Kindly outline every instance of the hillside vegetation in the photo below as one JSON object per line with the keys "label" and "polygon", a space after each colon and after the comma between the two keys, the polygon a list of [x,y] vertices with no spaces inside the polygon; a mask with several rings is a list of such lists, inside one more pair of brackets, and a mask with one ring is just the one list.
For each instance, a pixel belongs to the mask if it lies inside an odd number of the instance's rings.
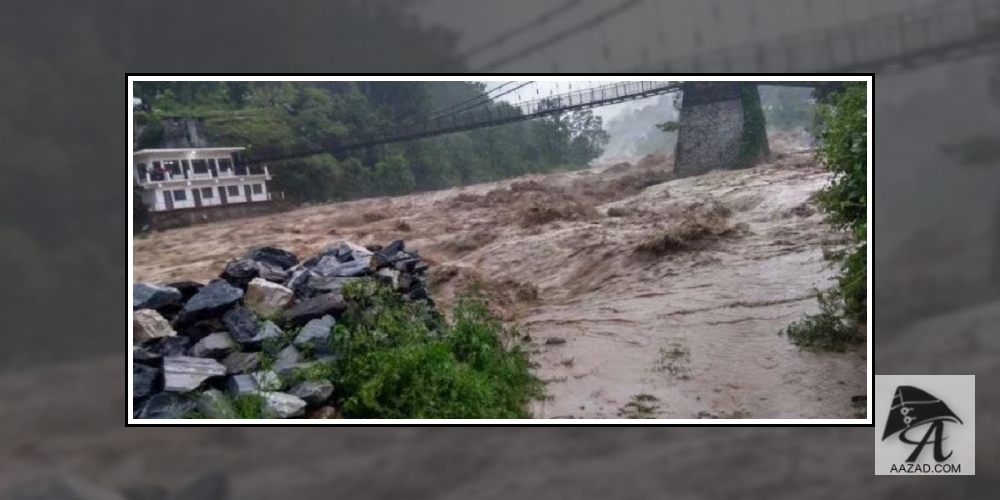
{"label": "hillside vegetation", "polygon": [[[139,147],[156,147],[163,142],[162,117],[202,117],[204,133],[210,145],[248,147],[248,159],[326,148],[371,136],[376,132],[419,123],[431,116],[444,116],[475,104],[488,85],[475,82],[136,82],[134,94],[152,106],[152,113],[136,116],[145,129],[139,140]],[[398,195],[491,181],[526,174],[581,167],[601,155],[608,138],[600,118],[588,110],[398,144],[380,146],[335,156],[326,154],[269,165],[274,177],[273,188],[297,202],[341,201],[371,196]],[[490,102],[477,110],[510,105],[500,102]]]}

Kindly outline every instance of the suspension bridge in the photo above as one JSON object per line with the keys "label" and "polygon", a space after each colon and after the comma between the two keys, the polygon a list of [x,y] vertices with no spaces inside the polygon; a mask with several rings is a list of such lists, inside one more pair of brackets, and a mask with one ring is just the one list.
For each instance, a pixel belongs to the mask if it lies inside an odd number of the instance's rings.
{"label": "suspension bridge", "polygon": [[[906,71],[948,60],[959,60],[995,50],[1000,46],[1000,0],[948,0],[916,2],[912,7],[828,26],[783,34],[777,38],[722,47],[682,56],[665,57],[658,62],[650,55],[670,41],[661,26],[656,30],[657,41],[636,48],[642,62],[618,69],[636,73],[660,72],[681,73],[721,72],[726,73],[791,73],[826,72],[849,73]],[[495,71],[538,70],[532,66],[545,53],[561,54],[557,49],[568,46],[588,56],[588,61],[604,58],[607,70],[615,67],[612,55],[624,52],[605,40],[598,51],[580,51],[603,26],[630,13],[665,24],[663,8],[658,8],[659,16],[650,14],[652,0],[569,0],[564,4],[478,43],[457,57],[472,61],[484,60],[471,68],[484,72]],[[635,100],[681,90],[683,82],[617,82],[537,99],[491,106],[487,100],[468,111],[401,123],[353,142],[320,144],[314,149],[287,154],[260,154],[259,161],[279,161],[329,152],[335,153],[436,136]],[[757,2],[749,2],[748,24],[752,27],[764,26]],[[695,22],[694,46],[701,47],[709,27]],[[568,24],[559,22],[578,9],[591,8],[589,13]],[[724,13],[714,2],[711,6],[717,29],[722,29]],[[809,13],[820,4],[805,0],[789,0],[804,5]],[[814,86],[814,82],[781,82],[790,86]],[[560,60],[551,60],[551,71],[559,72]],[[508,51],[491,59],[487,57],[501,49]],[[731,4],[725,11],[736,10]]]}
{"label": "suspension bridge", "polygon": [[[958,60],[995,50],[1000,43],[1000,0],[867,0],[859,3],[846,0],[751,0],[740,2],[720,2],[716,0],[568,0],[557,6],[524,0],[511,0],[502,3],[470,0],[436,0],[441,9],[427,14],[455,30],[467,41],[458,58],[474,72],[698,73],[703,72],[751,73],[858,72],[888,73]],[[500,20],[520,15],[521,19],[496,33]]]}
{"label": "suspension bridge", "polygon": [[[607,83],[548,96],[511,102],[495,100],[488,91],[477,98],[478,102],[449,113],[435,112],[422,119],[411,119],[391,128],[383,129],[367,135],[364,139],[349,142],[321,144],[314,148],[287,153],[273,153],[259,152],[255,156],[255,163],[277,162],[327,153],[340,153],[388,144],[403,142],[533,119],[641,99],[683,90],[687,83],[678,81],[621,81]],[[742,83],[761,85],[799,87],[816,87],[833,82],[784,81],[750,81]],[[522,82],[521,87],[536,82]]]}

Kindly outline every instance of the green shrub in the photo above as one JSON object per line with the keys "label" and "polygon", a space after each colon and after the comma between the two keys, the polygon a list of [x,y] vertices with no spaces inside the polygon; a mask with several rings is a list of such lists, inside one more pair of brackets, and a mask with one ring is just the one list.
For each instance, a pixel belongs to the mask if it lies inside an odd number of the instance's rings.
{"label": "green shrub", "polygon": [[840,274],[836,287],[820,295],[821,313],[794,324],[783,332],[796,345],[826,349],[842,349],[846,344],[863,342],[866,337],[858,325],[867,322],[867,155],[868,151],[867,106],[867,82],[848,82],[843,90],[832,95],[818,108],[822,130],[817,155],[823,166],[834,174],[831,183],[817,194],[816,203],[835,229],[851,231],[853,244],[844,251],[835,253],[832,258],[840,265]]}
{"label": "green shrub", "polygon": [[517,348],[506,348],[503,342],[505,330],[477,296],[468,296],[460,300],[455,309],[453,322],[448,323],[424,304],[408,301],[383,285],[372,282],[361,282],[345,287],[345,298],[353,305],[334,328],[333,343],[340,359],[312,375],[334,380],[338,391],[338,405],[345,418],[529,418],[528,402],[540,392],[541,384],[530,372],[526,353]]}

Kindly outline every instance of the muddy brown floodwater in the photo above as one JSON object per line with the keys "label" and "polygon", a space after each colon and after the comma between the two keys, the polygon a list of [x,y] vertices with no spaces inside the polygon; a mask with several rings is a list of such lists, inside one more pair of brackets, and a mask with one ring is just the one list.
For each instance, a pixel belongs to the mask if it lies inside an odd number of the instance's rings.
{"label": "muddy brown floodwater", "polygon": [[344,237],[367,245],[402,238],[432,264],[432,294],[446,307],[464,286],[476,281],[489,292],[494,306],[532,340],[526,344],[549,393],[533,410],[538,418],[615,418],[621,416],[656,418],[849,418],[851,396],[866,393],[866,362],[863,348],[846,353],[804,353],[777,334],[783,327],[818,309],[812,290],[831,286],[834,273],[823,259],[823,246],[844,243],[811,207],[808,198],[829,180],[808,152],[778,154],[772,162],[749,170],[717,172],[694,178],[672,180],[670,157],[648,157],[635,165],[622,164],[587,171],[527,176],[502,182],[422,194],[309,207],[265,217],[164,231],[134,242],[135,281],[207,280],[251,245],[278,245],[304,256]]}

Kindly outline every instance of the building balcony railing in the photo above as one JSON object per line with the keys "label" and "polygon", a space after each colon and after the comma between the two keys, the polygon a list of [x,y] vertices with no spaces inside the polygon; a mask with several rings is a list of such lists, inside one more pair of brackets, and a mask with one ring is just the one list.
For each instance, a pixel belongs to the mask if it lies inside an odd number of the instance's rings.
{"label": "building balcony railing", "polygon": [[271,177],[267,165],[259,169],[253,168],[234,169],[219,171],[215,173],[211,172],[201,173],[195,173],[191,171],[185,171],[181,173],[161,172],[149,172],[137,174],[138,178],[140,184],[181,181],[222,179],[245,178],[271,180]]}

